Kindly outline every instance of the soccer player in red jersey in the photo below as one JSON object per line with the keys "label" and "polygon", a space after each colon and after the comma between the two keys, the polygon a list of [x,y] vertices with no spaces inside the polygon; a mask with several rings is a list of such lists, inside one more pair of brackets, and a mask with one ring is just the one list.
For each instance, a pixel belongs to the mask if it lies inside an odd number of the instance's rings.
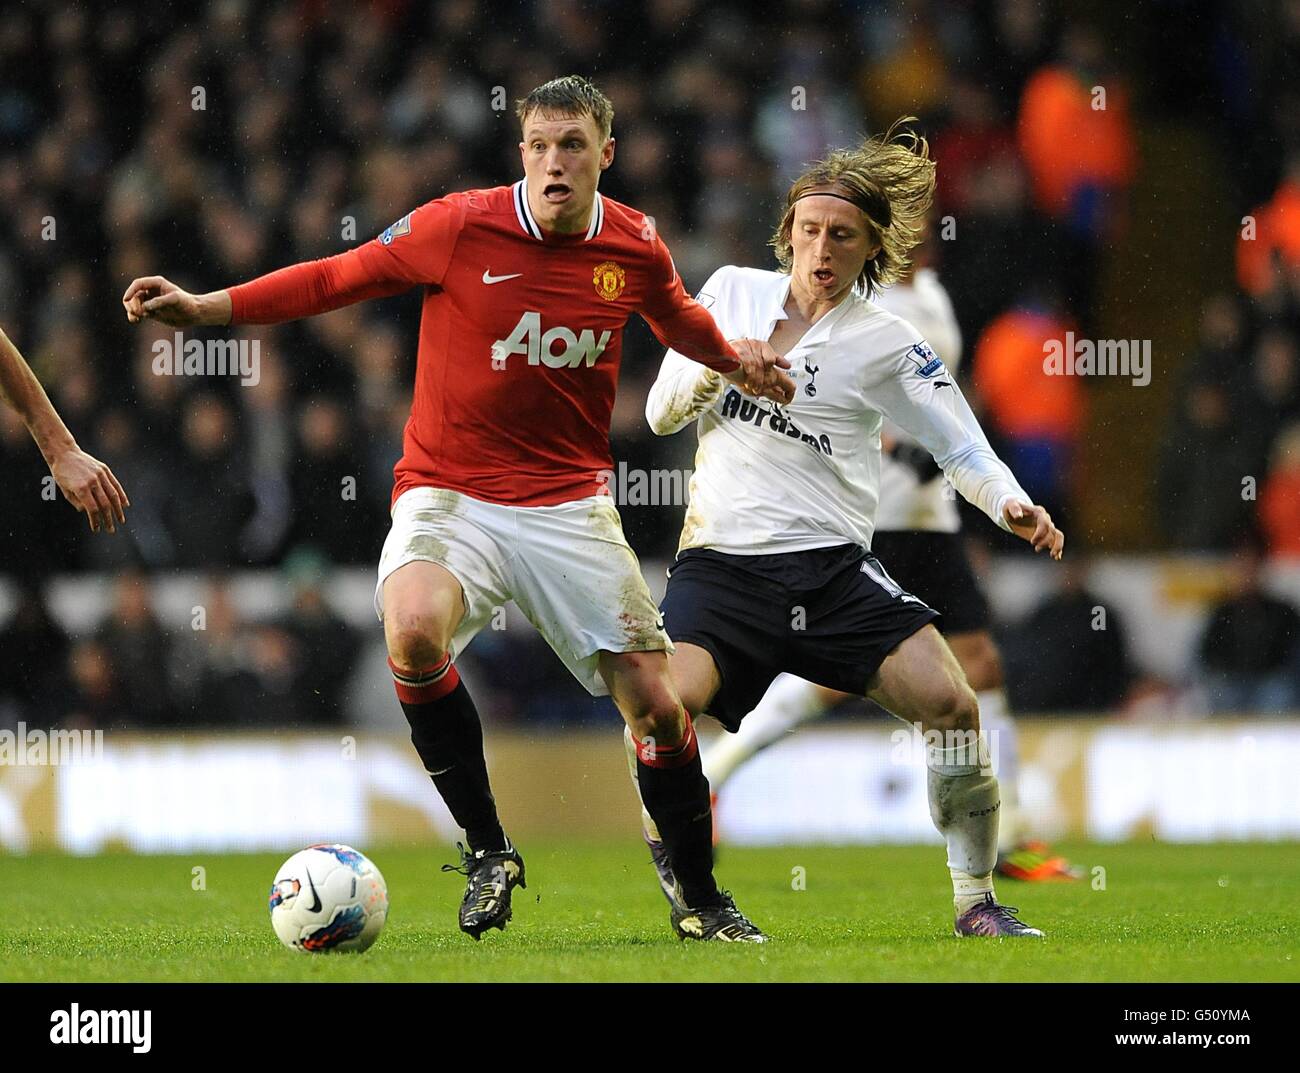
{"label": "soccer player in red jersey", "polygon": [[525,178],[510,186],[454,193],[418,207],[370,242],[335,257],[296,265],[226,290],[194,296],[159,275],[134,280],[123,296],[129,320],[151,317],[176,326],[280,322],[421,286],[425,288],[413,406],[395,476],[391,531],[382,551],[376,597],[397,690],[421,759],[468,841],[462,866],[468,880],[459,926],[474,938],[509,921],[511,889],[524,883],[524,862],[501,828],[488,780],[479,716],[452,662],[504,601],[513,598],[573,673],[593,694],[611,694],[637,743],[640,785],[647,809],[658,824],[682,890],[683,908],[673,910],[672,924],[680,937],[762,942],[762,934],[717,887],[712,874],[711,810],[689,713],[684,712],[667,668],[672,647],[601,477],[612,469],[608,438],[624,324],[638,312],[664,344],[781,403],[794,397],[787,363],[761,342],[723,339],[709,313],[685,293],[668,251],[646,216],[597,193],[599,175],[613,162],[612,106],[593,84],[573,75],[540,86],[519,103]]}

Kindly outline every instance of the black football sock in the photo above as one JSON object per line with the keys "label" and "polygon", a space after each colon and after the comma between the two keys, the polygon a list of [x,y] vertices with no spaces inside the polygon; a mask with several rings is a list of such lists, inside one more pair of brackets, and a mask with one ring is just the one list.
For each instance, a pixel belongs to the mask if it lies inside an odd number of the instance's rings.
{"label": "black football sock", "polygon": [[709,784],[703,773],[694,728],[687,712],[685,735],[681,743],[670,749],[647,742],[637,742],[637,775],[643,803],[661,834],[674,873],[688,907],[695,909],[719,903],[720,897],[713,873],[712,815]]}
{"label": "black football sock", "polygon": [[482,729],[478,713],[448,654],[435,667],[420,671],[409,671],[389,662],[401,706],[411,726],[413,744],[455,821],[464,829],[471,851],[505,849],[509,845],[499,820],[490,787],[483,747]]}

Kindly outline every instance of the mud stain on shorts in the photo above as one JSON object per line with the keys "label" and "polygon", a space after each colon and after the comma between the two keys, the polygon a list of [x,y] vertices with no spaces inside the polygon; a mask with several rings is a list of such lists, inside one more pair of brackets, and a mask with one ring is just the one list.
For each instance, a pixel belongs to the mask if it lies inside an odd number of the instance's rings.
{"label": "mud stain on shorts", "polygon": [[666,647],[661,629],[659,612],[647,588],[634,552],[627,542],[618,510],[611,498],[601,497],[594,500],[587,515],[588,532],[599,552],[610,586],[617,585],[617,606],[616,619],[624,651],[659,650]]}
{"label": "mud stain on shorts", "polygon": [[429,560],[439,563],[446,563],[449,552],[449,547],[445,540],[434,534],[425,532],[413,533],[406,542],[401,558],[406,561],[419,560]]}
{"label": "mud stain on shorts", "polygon": [[659,613],[638,571],[635,576],[626,578],[620,586],[617,620],[627,651],[646,650],[665,650],[666,646]]}
{"label": "mud stain on shorts", "polygon": [[446,489],[422,488],[411,513],[413,519],[423,522],[434,521],[443,516],[460,516],[466,513],[468,505],[465,497],[460,493]]}
{"label": "mud stain on shorts", "polygon": [[621,517],[611,496],[598,496],[593,498],[586,520],[590,536],[597,540],[627,545],[621,522]]}

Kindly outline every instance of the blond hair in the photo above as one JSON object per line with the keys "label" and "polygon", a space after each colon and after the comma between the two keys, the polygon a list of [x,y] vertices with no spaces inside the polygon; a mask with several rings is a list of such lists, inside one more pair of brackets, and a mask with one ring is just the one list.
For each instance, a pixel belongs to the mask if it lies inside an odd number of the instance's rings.
{"label": "blond hair", "polygon": [[570,75],[554,79],[534,89],[524,98],[516,101],[516,113],[522,129],[532,111],[538,111],[545,115],[574,116],[590,115],[604,141],[610,137],[614,112],[611,102],[592,82],[578,75]]}
{"label": "blond hair", "polygon": [[869,297],[903,278],[911,264],[909,254],[922,240],[927,214],[932,204],[935,188],[935,162],[929,158],[927,139],[909,130],[898,130],[902,124],[917,121],[913,116],[897,119],[884,134],[865,139],[858,147],[835,150],[808,167],[792,184],[785,198],[785,210],[771,240],[782,271],[789,272],[794,264],[791,238],[796,202],[823,186],[854,204],[866,215],[872,240],[880,245],[879,253],[866,261],[858,280]]}

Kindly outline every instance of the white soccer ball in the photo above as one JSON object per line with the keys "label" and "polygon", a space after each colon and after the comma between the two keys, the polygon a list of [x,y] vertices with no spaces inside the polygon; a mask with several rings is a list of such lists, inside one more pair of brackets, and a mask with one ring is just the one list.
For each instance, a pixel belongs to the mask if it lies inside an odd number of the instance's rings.
{"label": "white soccer ball", "polygon": [[292,855],[278,870],[270,894],[269,904],[272,926],[284,945],[303,952],[364,951],[374,943],[385,923],[388,907],[387,887],[382,875],[372,862],[357,850],[341,844],[317,844]]}

